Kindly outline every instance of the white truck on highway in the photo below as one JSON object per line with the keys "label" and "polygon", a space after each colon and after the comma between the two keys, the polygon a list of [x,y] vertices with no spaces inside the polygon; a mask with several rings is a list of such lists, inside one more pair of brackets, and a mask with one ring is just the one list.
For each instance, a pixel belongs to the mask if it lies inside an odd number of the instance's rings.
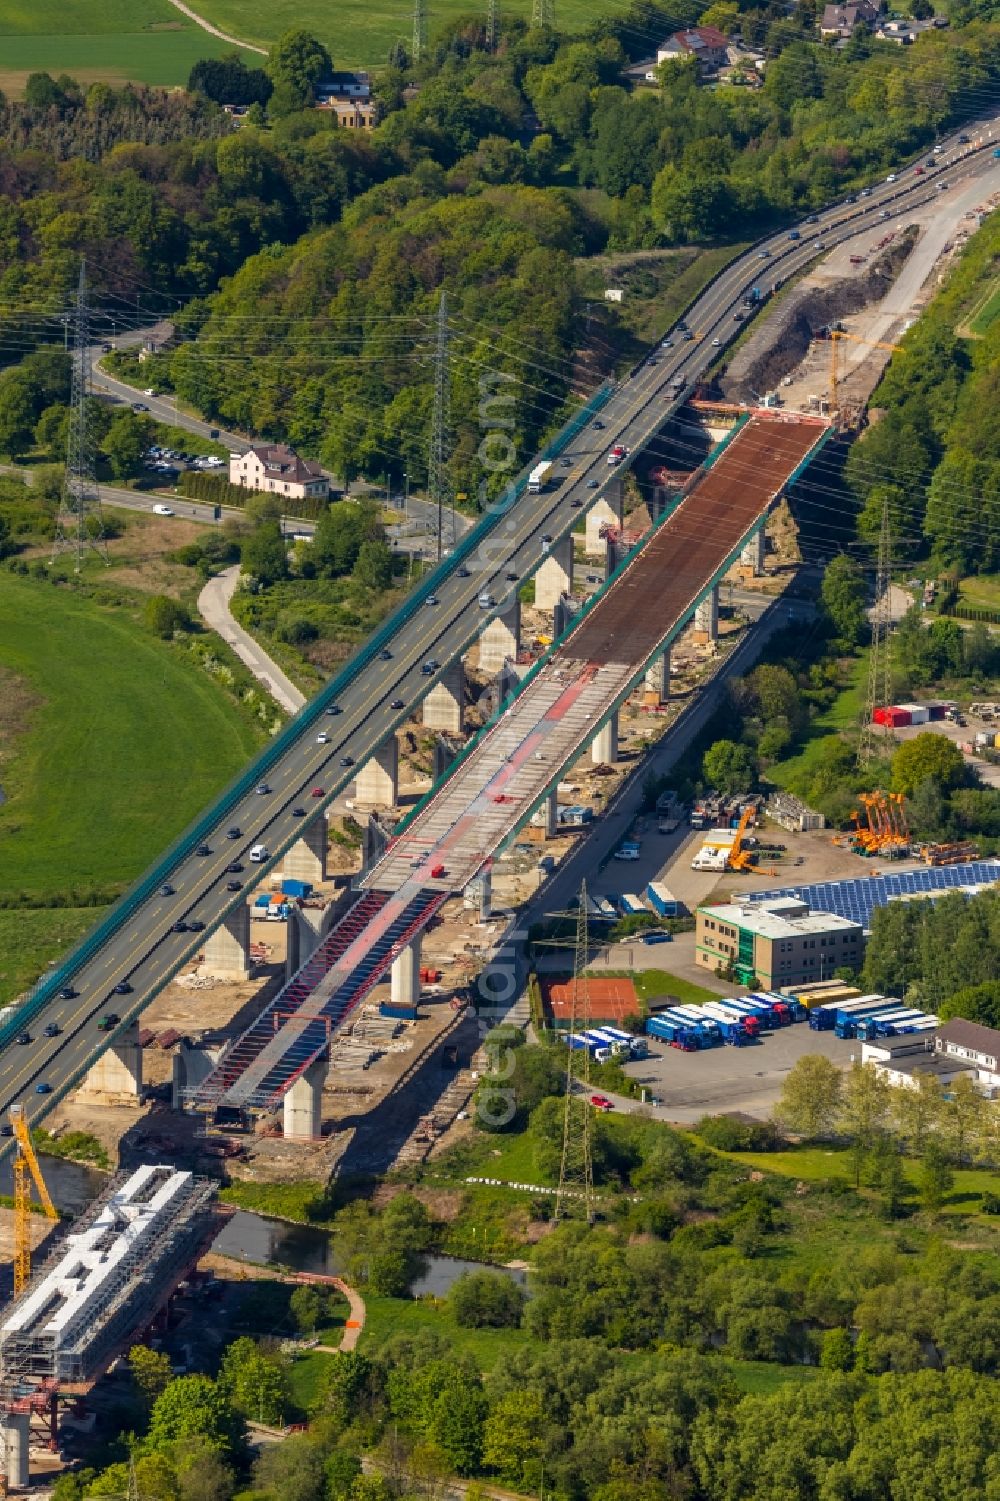
{"label": "white truck on highway", "polygon": [[545,461],[535,466],[529,474],[527,487],[528,493],[536,494],[541,492],[545,487],[554,468],[550,461]]}

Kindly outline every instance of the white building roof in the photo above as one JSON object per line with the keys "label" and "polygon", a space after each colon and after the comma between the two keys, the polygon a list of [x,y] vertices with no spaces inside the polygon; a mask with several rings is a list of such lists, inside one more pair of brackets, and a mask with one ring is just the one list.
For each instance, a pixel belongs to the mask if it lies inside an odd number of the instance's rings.
{"label": "white building roof", "polygon": [[[761,937],[776,940],[824,935],[833,932],[860,931],[860,925],[841,916],[823,912],[811,912],[803,903],[786,899],[768,903],[730,903],[703,907],[698,910],[720,921],[729,923]],[[789,904],[795,910],[788,914],[784,909]]]}

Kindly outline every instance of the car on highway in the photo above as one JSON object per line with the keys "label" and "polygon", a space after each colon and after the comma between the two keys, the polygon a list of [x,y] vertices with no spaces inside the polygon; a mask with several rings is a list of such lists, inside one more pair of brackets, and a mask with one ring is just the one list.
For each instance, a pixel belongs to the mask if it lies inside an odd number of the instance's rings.
{"label": "car on highway", "polygon": [[233,861],[226,866],[227,873],[241,873],[244,867],[240,861]]}
{"label": "car on highway", "polygon": [[914,175],[919,176],[924,176],[925,168],[919,165],[914,168]]}
{"label": "car on highway", "polygon": [[292,808],[292,816],[298,818],[305,816],[305,810],[302,806],[297,806]]}
{"label": "car on highway", "polygon": [[425,661],[421,666],[421,672],[425,675],[432,675],[435,670],[430,661]]}
{"label": "car on highway", "polygon": [[799,230],[792,230],[788,232],[788,239],[791,241],[798,241],[802,238]]}
{"label": "car on highway", "polygon": [[197,851],[198,857],[207,857],[212,854],[212,850],[210,846],[206,844],[203,844],[198,847]]}
{"label": "car on highway", "polygon": [[325,744],[329,743],[329,735],[325,732],[320,732],[316,737],[316,743],[321,744]]}
{"label": "car on highway", "polygon": [[647,361],[648,367],[654,367],[658,366],[660,362],[658,358],[652,357]]}
{"label": "car on highway", "polygon": [[145,388],[144,393],[147,396],[153,397],[157,397],[159,393],[157,392],[155,388],[149,387],[151,388]]}
{"label": "car on highway", "polygon": [[721,347],[721,339],[718,337],[714,337],[712,340],[712,347]]}
{"label": "car on highway", "polygon": [[161,503],[156,503],[153,507],[154,514],[162,516],[173,516],[175,513],[171,507]]}
{"label": "car on highway", "polygon": [[132,985],[127,981],[121,981],[113,989],[113,994],[128,994],[132,993]]}
{"label": "car on highway", "polygon": [[188,930],[188,926],[186,922],[182,920],[179,920],[173,924],[173,931],[178,933],[187,932]]}
{"label": "car on highway", "polygon": [[348,755],[341,757],[340,764],[342,767],[349,768],[355,764],[354,758]]}
{"label": "car on highway", "polygon": [[439,600],[437,596],[433,594],[429,594],[424,602],[429,606],[436,606],[439,604]]}
{"label": "car on highway", "polygon": [[160,887],[159,894],[164,897],[169,897],[175,894],[175,889],[170,883],[166,883]]}
{"label": "car on highway", "polygon": [[241,836],[241,831],[239,827],[234,826],[227,830],[227,838],[230,840],[238,840]]}
{"label": "car on highway", "polygon": [[818,214],[812,214],[807,216],[805,222],[810,224],[818,222]]}
{"label": "car on highway", "polygon": [[380,660],[384,661],[388,661],[392,659],[392,652],[387,648],[380,651]]}
{"label": "car on highway", "polygon": [[505,574],[505,580],[511,582],[518,581],[519,575],[517,571],[513,569],[508,569]]}
{"label": "car on highway", "polygon": [[671,338],[667,338],[661,341],[661,348],[668,349],[674,347],[674,342]]}
{"label": "car on highway", "polygon": [[341,706],[337,704],[334,704],[327,707],[326,712],[327,715],[333,717],[341,714],[342,710]]}
{"label": "car on highway", "polygon": [[239,892],[242,888],[242,883],[237,880],[231,880],[226,883],[226,890],[230,892]]}
{"label": "car on highway", "polygon": [[859,196],[862,198],[867,198],[871,196],[872,192],[872,188],[863,188],[860,192]]}
{"label": "car on highway", "polygon": [[200,932],[204,931],[205,925],[203,921],[196,919],[189,921],[188,926],[190,932]]}
{"label": "car on highway", "polygon": [[397,710],[404,708],[404,701],[400,698],[396,698],[390,701],[390,709]]}
{"label": "car on highway", "polygon": [[605,426],[604,422],[596,418],[591,425],[593,430],[603,430]]}
{"label": "car on highway", "polygon": [[553,539],[551,534],[546,533],[542,535],[541,542],[543,551],[548,551]]}
{"label": "car on highway", "polygon": [[573,459],[569,457],[564,457],[560,462],[560,467],[564,469],[571,469],[573,464]]}
{"label": "car on highway", "polygon": [[590,1103],[597,1110],[604,1112],[612,1111],[614,1107],[613,1103],[606,1096],[599,1094],[591,1095]]}
{"label": "car on highway", "polygon": [[255,790],[256,795],[270,795],[271,789],[267,782],[258,784]]}
{"label": "car on highway", "polygon": [[46,1037],[54,1037],[60,1035],[61,1032],[61,1028],[58,1023],[51,1022],[46,1025],[44,1031]]}
{"label": "car on highway", "polygon": [[107,1031],[120,1023],[120,1018],[118,1014],[114,1012],[108,1012],[98,1021],[98,1030],[103,1031]]}
{"label": "car on highway", "polygon": [[890,173],[886,178],[886,182],[890,184],[897,182],[897,173]]}
{"label": "car on highway", "polygon": [[321,786],[316,786],[311,789],[311,796],[314,798],[320,798],[324,796],[324,790]]}
{"label": "car on highway", "polygon": [[58,993],[59,997],[63,999],[75,999],[78,995],[78,991],[70,986],[63,986]]}
{"label": "car on highway", "polygon": [[465,579],[471,576],[469,568],[462,567],[457,570],[457,577]]}
{"label": "car on highway", "polygon": [[762,249],[758,251],[758,258],[765,260],[770,259],[770,252],[766,249]]}
{"label": "car on highway", "polygon": [[148,412],[149,408],[147,404],[136,401],[131,404],[131,409],[135,412]]}
{"label": "car on highway", "polygon": [[25,1046],[30,1045],[32,1041],[31,1034],[24,1032],[18,1035],[17,1040],[18,1045]]}
{"label": "car on highway", "polygon": [[46,1095],[52,1093],[52,1088],[50,1084],[44,1081],[39,1083],[35,1086],[35,1093],[41,1095]]}

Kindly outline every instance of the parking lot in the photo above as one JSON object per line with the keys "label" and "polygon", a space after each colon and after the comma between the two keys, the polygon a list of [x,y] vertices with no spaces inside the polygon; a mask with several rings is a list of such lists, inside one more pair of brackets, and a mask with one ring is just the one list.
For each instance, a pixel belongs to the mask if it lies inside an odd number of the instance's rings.
{"label": "parking lot", "polygon": [[703,1115],[740,1112],[763,1119],[769,1116],[779,1098],[786,1075],[798,1059],[807,1054],[822,1054],[846,1069],[859,1051],[858,1042],[838,1039],[832,1032],[812,1031],[806,1021],[764,1034],[762,1041],[742,1047],[722,1046],[687,1054],[650,1038],[650,1057],[626,1065],[626,1073],[644,1085],[656,1102],[651,1112],[662,1120],[691,1125]]}

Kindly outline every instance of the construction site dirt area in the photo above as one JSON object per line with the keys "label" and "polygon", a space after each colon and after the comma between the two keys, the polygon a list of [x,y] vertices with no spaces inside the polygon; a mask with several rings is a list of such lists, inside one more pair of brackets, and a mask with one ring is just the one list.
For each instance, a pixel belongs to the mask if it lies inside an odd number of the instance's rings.
{"label": "construction site dirt area", "polygon": [[[633,982],[626,978],[597,979],[591,976],[586,981],[588,1006],[591,1022],[619,1024],[626,1018],[639,1015],[641,1009]],[[539,984],[545,1010],[556,1021],[567,1021],[581,1005],[580,997],[574,995],[576,983],[573,979],[564,977],[539,976]]]}

